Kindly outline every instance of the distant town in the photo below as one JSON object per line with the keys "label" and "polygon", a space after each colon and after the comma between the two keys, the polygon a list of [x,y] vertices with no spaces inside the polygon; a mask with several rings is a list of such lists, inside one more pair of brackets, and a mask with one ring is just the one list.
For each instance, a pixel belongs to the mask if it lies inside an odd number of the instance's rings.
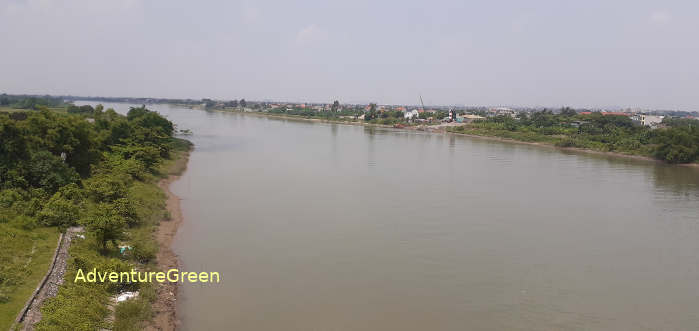
{"label": "distant town", "polygon": [[[0,99],[0,110],[27,109],[52,109],[87,116],[90,121],[97,110],[88,105],[76,106],[74,101],[90,101],[96,103],[120,102],[138,105],[167,104],[183,108],[256,114],[264,116],[286,117],[366,125],[375,125],[395,128],[491,137],[502,139],[619,154],[629,156],[657,159],[672,163],[696,163],[699,158],[699,113],[673,110],[611,109],[576,109],[569,107],[552,108],[463,106],[425,106],[422,102],[418,105],[344,104],[337,100],[330,103],[304,103],[248,101],[244,99],[235,100],[96,97],[17,95],[1,94]],[[186,128],[177,132],[184,134],[191,134]]]}
{"label": "distant town", "polygon": [[[369,103],[365,104],[342,103],[335,101],[330,103],[253,101],[243,99],[225,100],[207,99],[136,98],[126,97],[94,97],[72,96],[57,96],[67,101],[74,101],[79,100],[103,102],[121,102],[137,104],[174,104],[196,108],[211,109],[239,109],[251,112],[271,112],[275,113],[290,112],[310,112],[323,113],[332,112],[340,114],[357,115],[359,119],[364,119],[365,114],[373,110],[379,113],[401,112],[404,119],[420,122],[426,122],[430,119],[449,120],[448,114],[451,110],[454,115],[451,120],[458,122],[465,122],[476,119],[505,115],[517,118],[519,114],[546,111],[557,113],[564,109],[572,109],[568,107],[524,107],[436,105],[430,106],[420,105],[404,105]],[[656,126],[661,123],[664,117],[669,117],[695,119],[699,118],[699,111],[663,110],[652,110],[637,108],[614,109],[588,108],[573,109],[580,114],[589,114],[597,111],[603,115],[617,115],[626,116],[642,125],[651,126]]]}

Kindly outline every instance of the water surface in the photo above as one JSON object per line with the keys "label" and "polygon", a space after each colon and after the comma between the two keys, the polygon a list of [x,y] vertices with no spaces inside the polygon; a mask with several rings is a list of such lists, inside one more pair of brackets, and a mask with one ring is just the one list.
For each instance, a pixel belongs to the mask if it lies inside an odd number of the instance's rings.
{"label": "water surface", "polygon": [[[192,129],[195,146],[187,171],[172,189],[181,197],[185,220],[176,240],[176,249],[187,271],[217,271],[223,274],[221,285],[186,285],[181,288],[178,313],[184,330],[215,329],[252,330],[699,330],[699,170],[650,162],[565,152],[553,149],[455,136],[268,118],[239,114],[199,111],[153,105],[182,128]],[[125,111],[126,104],[107,105]]]}

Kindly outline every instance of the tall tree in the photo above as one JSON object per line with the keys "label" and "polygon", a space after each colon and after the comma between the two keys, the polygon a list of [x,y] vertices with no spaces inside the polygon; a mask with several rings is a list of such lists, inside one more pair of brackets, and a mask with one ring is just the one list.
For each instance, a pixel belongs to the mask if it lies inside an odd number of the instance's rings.
{"label": "tall tree", "polygon": [[107,243],[111,241],[116,248],[117,242],[125,237],[126,221],[123,217],[114,212],[112,206],[108,204],[101,204],[89,219],[85,221],[88,231],[94,234],[96,240],[101,246],[103,250],[106,250]]}

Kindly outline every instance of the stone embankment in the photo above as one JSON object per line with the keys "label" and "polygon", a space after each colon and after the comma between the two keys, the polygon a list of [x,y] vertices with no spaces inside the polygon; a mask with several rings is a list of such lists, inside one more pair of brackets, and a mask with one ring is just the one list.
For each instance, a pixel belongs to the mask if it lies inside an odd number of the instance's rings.
{"label": "stone embankment", "polygon": [[[15,325],[21,324],[21,330],[34,330],[34,326],[41,320],[41,307],[45,300],[56,296],[60,285],[63,284],[65,272],[69,255],[69,249],[72,239],[79,233],[83,231],[83,227],[71,227],[66,230],[65,234],[60,235],[58,244],[49,268],[46,274],[15,320]],[[14,330],[14,327],[10,329]]]}

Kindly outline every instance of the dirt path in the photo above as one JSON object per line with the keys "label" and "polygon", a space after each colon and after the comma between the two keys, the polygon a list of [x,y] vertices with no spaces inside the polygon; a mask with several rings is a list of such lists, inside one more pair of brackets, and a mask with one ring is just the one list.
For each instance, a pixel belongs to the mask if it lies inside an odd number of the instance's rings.
{"label": "dirt path", "polygon": [[[159,269],[163,271],[174,268],[179,268],[179,261],[171,246],[179,226],[183,220],[182,214],[180,208],[180,199],[170,191],[169,185],[178,179],[186,167],[188,160],[188,154],[176,161],[172,168],[171,173],[175,173],[178,175],[171,175],[166,178],[159,181],[158,185],[167,195],[166,207],[171,216],[169,220],[162,220],[155,235],[160,247],[157,257],[158,265]],[[165,282],[158,283],[157,294],[157,298],[152,307],[154,313],[154,317],[150,324],[146,327],[146,330],[175,330],[178,324],[176,313],[177,287],[176,283]]]}
{"label": "dirt path", "polygon": [[40,309],[46,299],[56,296],[59,286],[65,282],[63,278],[66,268],[70,245],[73,238],[76,234],[83,231],[82,227],[72,227],[67,229],[65,234],[62,235],[52,262],[45,278],[41,281],[34,294],[29,300],[25,309],[22,310],[16,321],[18,323],[23,323],[21,330],[34,330],[34,325],[40,321],[42,316]]}

